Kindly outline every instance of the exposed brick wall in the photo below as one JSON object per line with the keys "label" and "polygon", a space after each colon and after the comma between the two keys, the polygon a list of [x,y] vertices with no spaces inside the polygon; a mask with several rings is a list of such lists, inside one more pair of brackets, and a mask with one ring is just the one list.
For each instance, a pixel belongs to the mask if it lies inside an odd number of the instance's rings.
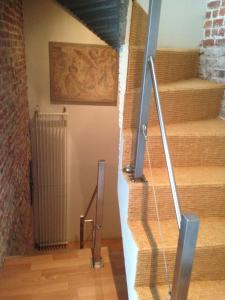
{"label": "exposed brick wall", "polygon": [[[204,33],[201,50],[200,67],[200,73],[202,77],[211,80],[218,82],[225,83],[225,0],[208,0],[204,28]],[[222,102],[221,111],[221,116],[225,118],[225,93],[224,98]]]}
{"label": "exposed brick wall", "polygon": [[22,0],[0,0],[0,264],[5,255],[19,254],[25,252],[28,246],[32,244],[32,225],[29,186],[29,162],[30,154],[28,106],[26,75],[25,52],[23,28]]}

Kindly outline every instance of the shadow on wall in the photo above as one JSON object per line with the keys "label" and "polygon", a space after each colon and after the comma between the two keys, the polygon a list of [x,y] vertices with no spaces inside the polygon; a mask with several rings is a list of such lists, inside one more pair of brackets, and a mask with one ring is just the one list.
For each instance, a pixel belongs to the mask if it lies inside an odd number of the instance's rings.
{"label": "shadow on wall", "polygon": [[[102,114],[101,119],[96,120],[95,115],[89,114],[82,124],[82,131],[78,129],[75,135],[75,139],[72,145],[71,153],[75,153],[77,159],[74,163],[73,168],[76,173],[78,192],[83,200],[80,206],[76,204],[76,197],[70,201],[72,202],[75,219],[71,220],[71,223],[75,224],[75,228],[79,228],[79,215],[84,213],[87,207],[97,182],[97,172],[98,160],[102,159],[106,160],[105,179],[104,206],[103,227],[103,238],[114,238],[120,236],[120,225],[118,211],[117,190],[116,192],[117,178],[118,152],[117,148],[119,137],[112,132],[114,131],[118,132],[118,128],[112,128],[110,124],[111,120],[107,116],[110,112],[111,108],[102,108],[100,107],[97,109],[102,110],[107,114]],[[71,175],[70,181],[71,195],[76,193],[74,189],[73,178]],[[93,128],[96,127],[96,134],[89,134],[91,128]],[[90,211],[89,216],[93,216],[95,212],[93,206]],[[79,240],[78,235],[74,239]],[[76,234],[78,234],[79,230],[76,230]]]}

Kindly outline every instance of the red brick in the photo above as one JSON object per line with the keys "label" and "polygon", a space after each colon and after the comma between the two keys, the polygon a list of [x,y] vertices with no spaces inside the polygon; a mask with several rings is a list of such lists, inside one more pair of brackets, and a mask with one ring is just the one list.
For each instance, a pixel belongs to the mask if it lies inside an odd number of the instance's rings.
{"label": "red brick", "polygon": [[213,29],[212,32],[212,36],[217,36],[218,34],[218,29]]}
{"label": "red brick", "polygon": [[8,38],[10,34],[9,33],[8,31],[1,31],[0,29],[0,38]]}
{"label": "red brick", "polygon": [[220,1],[218,0],[216,1],[210,1],[208,4],[208,8],[210,9],[214,9],[219,7],[220,5]]}
{"label": "red brick", "polygon": [[219,37],[220,36],[224,36],[225,34],[225,28],[220,28],[218,32]]}
{"label": "red brick", "polygon": [[214,10],[213,13],[213,18],[217,18],[219,13],[219,10]]}
{"label": "red brick", "polygon": [[210,19],[211,17],[211,12],[209,11],[207,12],[206,13],[205,19],[206,17],[206,19]]}
{"label": "red brick", "polygon": [[225,21],[221,18],[219,19],[215,19],[213,22],[213,27],[219,27],[223,26],[224,22]]}
{"label": "red brick", "polygon": [[225,16],[225,7],[224,7],[220,9],[220,14],[219,12],[220,16]]}
{"label": "red brick", "polygon": [[215,45],[220,46],[224,46],[225,44],[225,39],[217,39],[215,43]]}
{"label": "red brick", "polygon": [[214,46],[214,40],[212,39],[205,39],[207,40],[203,40],[203,47],[207,47]]}
{"label": "red brick", "polygon": [[29,118],[28,111],[27,86],[23,26],[22,0],[0,0],[0,134],[1,138],[0,157],[0,221],[1,239],[0,262],[4,255],[20,253],[25,252],[28,245],[26,241],[32,240],[31,216],[30,212],[29,195],[28,167],[30,153],[29,138],[29,128],[28,124]]}
{"label": "red brick", "polygon": [[211,34],[211,30],[210,29],[206,29],[205,32],[205,37],[210,37]]}
{"label": "red brick", "polygon": [[212,21],[210,20],[209,22],[209,20],[205,22],[204,27],[205,28],[211,28],[212,26]]}

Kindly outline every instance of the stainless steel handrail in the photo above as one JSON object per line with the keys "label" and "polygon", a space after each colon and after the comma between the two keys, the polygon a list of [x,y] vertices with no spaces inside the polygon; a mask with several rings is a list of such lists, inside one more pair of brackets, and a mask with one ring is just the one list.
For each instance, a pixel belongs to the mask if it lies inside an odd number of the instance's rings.
{"label": "stainless steel handrail", "polygon": [[96,186],[93,193],[90,201],[86,210],[85,214],[83,216],[85,220],[87,216],[94,200],[96,196],[97,192],[97,190],[98,186],[96,184]]}
{"label": "stainless steel handrail", "polygon": [[[155,101],[159,122],[162,140],[166,161],[167,169],[169,177],[176,217],[179,230],[179,235],[177,251],[175,268],[174,272],[173,285],[172,289],[171,300],[187,299],[192,270],[193,263],[198,233],[199,225],[199,219],[195,215],[191,214],[182,214],[179,199],[178,197],[176,183],[168,145],[166,130],[164,123],[163,113],[162,111],[158,86],[155,69],[154,60],[152,56],[149,56],[148,62],[150,69],[153,88],[155,97]],[[147,129],[145,124],[143,127],[143,134],[147,136]]]}
{"label": "stainless steel handrail", "polygon": [[[83,249],[84,245],[84,229],[85,223],[92,223],[92,264],[94,268],[98,268],[103,266],[103,263],[101,255],[101,248],[102,230],[103,216],[104,194],[105,167],[105,160],[99,160],[98,165],[97,184],[93,193],[90,201],[84,215],[80,215],[80,249]],[[96,198],[95,219],[86,219],[95,198]]]}
{"label": "stainless steel handrail", "polygon": [[150,69],[152,82],[155,98],[156,111],[157,111],[163,145],[168,173],[173,200],[179,232],[179,236],[174,274],[172,290],[171,300],[187,299],[192,270],[193,263],[198,233],[199,225],[199,219],[195,215],[191,214],[182,215],[179,199],[178,197],[176,183],[168,145],[166,130],[164,123],[163,113],[162,111],[158,86],[155,69],[154,60],[152,56],[149,56],[148,62]]}
{"label": "stainless steel handrail", "polygon": [[148,62],[151,71],[153,87],[155,96],[155,101],[158,117],[160,128],[162,140],[165,156],[168,174],[171,188],[174,205],[176,214],[176,216],[178,227],[180,230],[181,222],[181,209],[177,192],[176,181],[174,175],[173,167],[171,161],[171,160],[168,143],[167,139],[166,128],[165,128],[163,115],[161,105],[159,93],[158,86],[155,69],[154,61],[152,56],[149,56]]}

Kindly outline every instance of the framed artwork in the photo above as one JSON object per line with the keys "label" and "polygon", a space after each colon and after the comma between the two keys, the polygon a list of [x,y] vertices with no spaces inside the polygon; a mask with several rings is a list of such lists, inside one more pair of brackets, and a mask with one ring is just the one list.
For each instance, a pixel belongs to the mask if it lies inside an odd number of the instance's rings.
{"label": "framed artwork", "polygon": [[49,49],[50,71],[50,86],[51,102],[57,104],[79,104],[116,105],[117,101],[118,81],[118,54],[115,50],[108,46],[95,45],[49,42]]}

